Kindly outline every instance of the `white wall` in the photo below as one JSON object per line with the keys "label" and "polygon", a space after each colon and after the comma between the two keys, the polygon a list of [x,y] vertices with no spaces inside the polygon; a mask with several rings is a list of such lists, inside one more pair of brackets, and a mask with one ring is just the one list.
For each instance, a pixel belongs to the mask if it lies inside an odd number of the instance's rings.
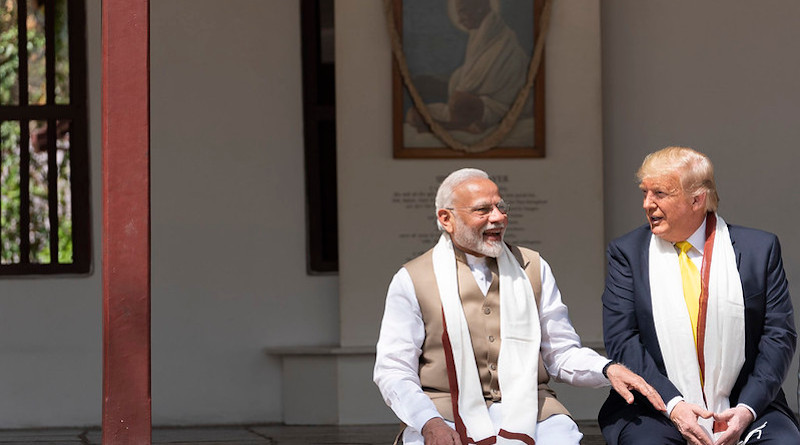
{"label": "white wall", "polygon": [[152,367],[153,423],[158,424],[272,422],[282,421],[280,361],[263,353],[263,347],[330,344],[338,343],[337,277],[306,275],[299,1],[280,0],[177,0],[151,2],[152,248]]}
{"label": "white wall", "polygon": [[[668,145],[687,145],[707,153],[715,164],[717,181],[721,197],[720,214],[731,223],[752,226],[776,233],[782,242],[784,262],[795,307],[800,309],[800,234],[796,227],[800,201],[794,181],[797,177],[800,104],[800,60],[797,56],[797,43],[800,39],[800,3],[792,0],[746,1],[677,1],[603,0],[602,5],[606,239],[614,238],[644,223],[639,192],[634,181],[634,173],[645,154]],[[796,358],[784,387],[791,405],[796,408]]]}

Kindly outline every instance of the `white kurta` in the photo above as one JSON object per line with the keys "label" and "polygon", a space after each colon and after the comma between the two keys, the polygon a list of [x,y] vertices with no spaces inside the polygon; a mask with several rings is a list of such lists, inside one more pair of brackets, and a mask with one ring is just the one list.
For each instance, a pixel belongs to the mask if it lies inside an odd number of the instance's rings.
{"label": "white kurta", "polygon": [[[419,432],[430,418],[441,417],[433,403],[421,388],[418,372],[419,359],[425,336],[425,329],[412,280],[405,268],[401,268],[394,276],[388,290],[384,315],[378,340],[374,378],[384,399],[400,420]],[[542,294],[540,304],[541,350],[543,361],[549,375],[558,381],[579,386],[599,388],[610,384],[602,374],[602,369],[609,360],[588,348],[581,347],[580,339],[571,324],[549,264],[542,258],[541,263]],[[468,256],[468,261],[478,284],[485,294],[491,283],[485,279],[491,275],[484,261]]]}

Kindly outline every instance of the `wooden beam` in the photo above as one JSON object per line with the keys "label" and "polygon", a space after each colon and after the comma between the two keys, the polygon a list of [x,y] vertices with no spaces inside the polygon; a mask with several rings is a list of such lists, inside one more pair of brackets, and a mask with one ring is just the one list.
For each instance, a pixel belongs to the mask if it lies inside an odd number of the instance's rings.
{"label": "wooden beam", "polygon": [[151,444],[150,318],[149,117],[149,0],[102,0],[103,53],[103,97],[102,101],[103,167],[103,404],[102,441],[104,445]]}

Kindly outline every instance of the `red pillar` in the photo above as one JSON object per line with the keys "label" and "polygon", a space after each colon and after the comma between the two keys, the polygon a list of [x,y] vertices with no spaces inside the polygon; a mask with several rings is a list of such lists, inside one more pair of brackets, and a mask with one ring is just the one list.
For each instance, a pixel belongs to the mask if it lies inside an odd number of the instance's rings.
{"label": "red pillar", "polygon": [[128,444],[151,444],[150,351],[150,267],[149,160],[149,0],[102,0],[103,66],[102,132],[103,136],[103,405],[102,438],[105,445]]}

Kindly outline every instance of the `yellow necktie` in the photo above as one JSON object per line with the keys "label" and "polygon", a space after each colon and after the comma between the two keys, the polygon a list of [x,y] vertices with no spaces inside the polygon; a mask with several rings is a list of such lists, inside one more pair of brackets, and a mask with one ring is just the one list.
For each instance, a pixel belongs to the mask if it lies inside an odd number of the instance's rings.
{"label": "yellow necktie", "polygon": [[688,241],[682,241],[675,244],[680,250],[679,257],[679,263],[681,272],[684,296],[691,321],[696,348],[697,346],[697,331],[699,307],[699,299],[701,291],[701,279],[699,271],[694,263],[688,258],[687,251],[693,247]]}

